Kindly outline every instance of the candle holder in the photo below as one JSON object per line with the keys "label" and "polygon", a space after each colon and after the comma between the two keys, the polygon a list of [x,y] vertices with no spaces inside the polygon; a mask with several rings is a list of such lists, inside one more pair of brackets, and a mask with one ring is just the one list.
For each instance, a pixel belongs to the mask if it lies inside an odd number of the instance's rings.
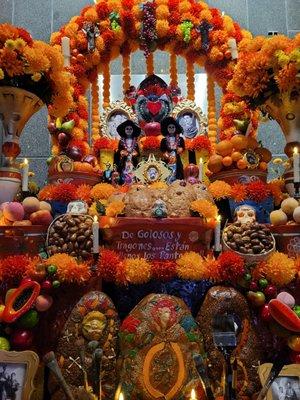
{"label": "candle holder", "polygon": [[215,259],[217,259],[220,255],[222,253],[222,249],[220,250],[215,250],[213,247],[213,254]]}

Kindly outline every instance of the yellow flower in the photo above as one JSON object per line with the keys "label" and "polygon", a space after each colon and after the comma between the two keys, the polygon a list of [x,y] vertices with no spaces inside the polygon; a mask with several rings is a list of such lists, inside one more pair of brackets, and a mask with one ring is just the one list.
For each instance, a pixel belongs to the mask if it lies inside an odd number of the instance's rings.
{"label": "yellow flower", "polygon": [[4,79],[4,70],[3,72],[2,68],[0,68],[0,80]]}
{"label": "yellow flower", "polygon": [[31,78],[34,82],[38,82],[41,78],[42,77],[41,73],[34,73],[31,77]]}
{"label": "yellow flower", "polygon": [[10,50],[14,50],[15,48],[15,41],[11,39],[7,39],[5,43],[5,47],[6,47]]}
{"label": "yellow flower", "polygon": [[19,38],[15,40],[15,45],[18,50],[20,50],[24,47],[26,46],[26,42],[21,38]]}
{"label": "yellow flower", "polygon": [[294,278],[297,272],[293,259],[289,258],[286,254],[282,253],[276,251],[270,256],[266,262],[264,262],[260,268],[264,276],[271,282],[276,285],[283,286],[289,284]]}
{"label": "yellow flower", "polygon": [[115,217],[121,214],[123,214],[125,206],[124,202],[122,201],[114,201],[109,204],[106,209],[106,216],[113,217]]}
{"label": "yellow flower", "polygon": [[104,199],[108,199],[116,190],[117,189],[113,186],[107,183],[99,183],[92,188],[91,193],[91,197],[96,200]]}
{"label": "yellow flower", "polygon": [[200,200],[196,200],[191,203],[190,208],[191,210],[198,213],[207,219],[216,218],[218,211],[217,207],[209,201],[204,199],[198,199]]}
{"label": "yellow flower", "polygon": [[209,187],[209,191],[216,200],[219,200],[223,198],[230,197],[231,191],[231,186],[225,182],[224,181],[216,180],[215,182],[211,183]]}
{"label": "yellow flower", "polygon": [[146,260],[142,258],[138,258],[130,259],[131,258],[124,260],[125,274],[126,278],[130,283],[137,284],[141,284],[145,283],[149,281],[151,277],[151,264]]}
{"label": "yellow flower", "polygon": [[181,279],[192,280],[199,280],[203,278],[206,272],[204,260],[201,255],[195,252],[188,252],[183,254],[177,259],[176,264],[176,270],[177,274]]}

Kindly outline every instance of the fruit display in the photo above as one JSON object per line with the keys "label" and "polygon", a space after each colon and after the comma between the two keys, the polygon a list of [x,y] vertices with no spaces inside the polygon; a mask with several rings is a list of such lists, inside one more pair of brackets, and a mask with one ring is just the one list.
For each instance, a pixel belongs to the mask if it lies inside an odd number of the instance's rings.
{"label": "fruit display", "polygon": [[238,221],[225,228],[223,235],[223,239],[225,246],[244,255],[261,255],[263,256],[270,253],[274,247],[274,239],[270,231],[264,224],[260,224],[256,222],[250,222],[243,224]]}
{"label": "fruit display", "polygon": [[92,240],[92,223],[93,221],[91,217],[87,215],[79,215],[65,214],[55,219],[49,229],[47,241],[47,251],[50,256],[59,253],[66,253],[79,258],[89,259],[93,243]]}
{"label": "fruit display", "polygon": [[255,138],[239,134],[232,137],[233,138],[223,140],[216,144],[215,149],[215,153],[208,159],[208,168],[210,172],[217,173],[223,170],[236,169],[242,170],[247,169],[258,169],[262,171],[267,171],[267,164],[271,161],[272,157],[271,153],[268,149],[261,147]]}
{"label": "fruit display", "polygon": [[300,207],[299,202],[295,198],[289,197],[282,201],[281,206],[279,210],[276,210],[270,213],[270,220],[272,225],[276,226],[290,224],[300,224]]}
{"label": "fruit display", "polygon": [[26,197],[22,203],[17,202],[13,202],[3,203],[0,207],[0,226],[25,226],[38,225],[49,226],[53,219],[51,213],[51,205],[44,201],[40,201],[34,197]]}

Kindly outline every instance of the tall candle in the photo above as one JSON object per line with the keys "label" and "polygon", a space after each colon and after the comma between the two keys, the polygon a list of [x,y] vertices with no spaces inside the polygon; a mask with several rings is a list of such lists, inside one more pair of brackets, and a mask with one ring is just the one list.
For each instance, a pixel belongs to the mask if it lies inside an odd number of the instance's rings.
{"label": "tall candle", "polygon": [[297,147],[294,147],[293,152],[293,165],[294,179],[294,183],[299,183],[300,181],[300,165],[299,163],[300,159],[300,155]]}
{"label": "tall candle", "polygon": [[192,389],[191,392],[190,400],[197,400],[195,389]]}
{"label": "tall candle", "polygon": [[238,57],[238,52],[236,40],[235,38],[229,38],[227,43],[230,51],[231,52],[231,56],[233,60],[237,59]]}
{"label": "tall candle", "polygon": [[22,184],[22,190],[23,192],[27,192],[28,190],[28,186],[29,168],[29,163],[27,159],[25,157],[23,164]]}
{"label": "tall candle", "polygon": [[94,216],[94,220],[92,225],[93,241],[93,252],[94,254],[98,254],[99,252],[99,224],[97,216]]}
{"label": "tall candle", "polygon": [[62,55],[63,53],[64,63],[64,67],[69,67],[70,65],[70,55],[71,57],[70,49],[70,40],[68,37],[64,36],[61,41]]}
{"label": "tall candle", "polygon": [[217,217],[217,223],[215,228],[214,237],[214,251],[219,252],[222,250],[221,243],[221,217],[219,214]]}
{"label": "tall candle", "polygon": [[124,396],[122,392],[120,392],[118,400],[124,400]]}
{"label": "tall candle", "polygon": [[199,167],[199,181],[202,182],[203,180],[203,160],[204,159],[200,158]]}

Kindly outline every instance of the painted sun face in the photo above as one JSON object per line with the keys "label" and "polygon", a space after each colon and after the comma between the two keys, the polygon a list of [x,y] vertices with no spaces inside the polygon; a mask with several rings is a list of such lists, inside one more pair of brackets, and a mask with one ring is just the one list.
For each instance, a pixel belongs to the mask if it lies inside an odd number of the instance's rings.
{"label": "painted sun face", "polygon": [[106,316],[102,313],[98,311],[92,311],[85,316],[82,323],[82,333],[84,337],[88,340],[98,340],[100,339],[105,328],[107,323],[106,318]]}

